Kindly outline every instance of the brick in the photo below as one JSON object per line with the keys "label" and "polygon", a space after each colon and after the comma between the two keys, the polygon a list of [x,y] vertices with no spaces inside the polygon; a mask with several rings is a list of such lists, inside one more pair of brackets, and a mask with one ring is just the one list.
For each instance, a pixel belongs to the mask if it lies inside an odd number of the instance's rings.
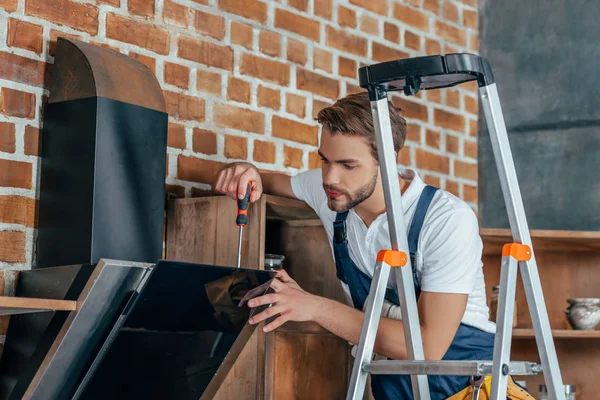
{"label": "brick", "polygon": [[209,4],[209,0],[191,0],[192,2],[200,4],[207,5]]}
{"label": "brick", "polygon": [[284,146],[284,166],[288,167],[297,168],[303,168],[303,163],[302,159],[303,155],[303,151],[301,149],[291,148],[293,147]]}
{"label": "brick", "polygon": [[464,100],[465,108],[466,111],[472,114],[477,114],[478,112],[478,100],[469,96],[464,96]]}
{"label": "brick", "polygon": [[474,11],[467,9],[463,9],[462,16],[463,25],[469,28],[476,29],[478,28],[478,16],[476,11]]}
{"label": "brick", "polygon": [[460,109],[460,94],[457,90],[453,89],[447,89],[446,92],[446,105],[453,108]]}
{"label": "brick", "polygon": [[96,0],[96,3],[114,5],[112,6],[120,7],[120,1],[122,0]]}
{"label": "brick", "polygon": [[10,116],[32,119],[35,117],[35,108],[36,102],[34,94],[7,88],[1,88],[0,108],[0,112]]}
{"label": "brick", "polygon": [[263,53],[275,57],[279,56],[281,53],[281,37],[279,33],[262,30],[259,35],[259,50]]}
{"label": "brick", "polygon": [[217,154],[217,134],[213,131],[197,128],[193,128],[193,134],[192,147],[193,151],[197,153],[209,154]]}
{"label": "brick", "polygon": [[232,14],[234,14],[265,24],[267,19],[267,5],[264,3],[257,0],[218,0],[218,8]]}
{"label": "brick", "polygon": [[469,49],[475,52],[477,52],[479,47],[479,42],[477,33],[469,33]]}
{"label": "brick", "polygon": [[165,55],[169,53],[170,43],[169,31],[153,25],[122,17],[116,14],[108,13],[106,23],[106,37],[112,39],[142,47],[157,53]]}
{"label": "brick", "polygon": [[197,70],[196,80],[197,82],[197,90],[213,94],[217,96],[221,94],[221,75],[217,73],[210,72],[201,70]]}
{"label": "brick", "polygon": [[407,58],[409,57],[409,54],[405,52],[386,46],[376,42],[372,42],[372,59],[380,62],[397,60]]}
{"label": "brick", "polygon": [[440,132],[429,129],[426,129],[425,139],[427,146],[431,147],[437,150],[440,150],[441,136]]}
{"label": "brick", "polygon": [[410,31],[406,30],[404,32],[404,43],[405,47],[415,50],[419,51],[421,48],[421,36]]}
{"label": "brick", "polygon": [[427,95],[426,93],[427,99],[428,101],[437,102],[435,103],[441,104],[442,102],[441,95],[441,91],[439,90],[430,90],[432,91],[427,91]]}
{"label": "brick", "polygon": [[8,12],[13,12],[17,10],[18,4],[18,0],[0,0],[0,8],[4,9]]}
{"label": "brick", "polygon": [[400,43],[400,31],[398,26],[394,24],[385,21],[384,26],[384,38],[389,41],[396,43]]}
{"label": "brick", "polygon": [[58,38],[59,37],[70,39],[81,40],[80,36],[66,33],[51,29],[50,32],[49,46],[48,53],[50,56],[54,57]]}
{"label": "brick", "polygon": [[445,190],[451,193],[457,197],[460,197],[460,186],[458,182],[452,180],[446,179],[445,186]]}
{"label": "brick", "polygon": [[199,10],[195,10],[194,19],[194,24],[196,31],[202,33],[217,39],[222,40],[225,35],[225,22],[224,17],[213,14],[204,12]]}
{"label": "brick", "polygon": [[446,152],[449,153],[455,154],[459,154],[460,146],[460,139],[456,136],[448,134],[446,136]]}
{"label": "brick", "polygon": [[5,122],[0,122],[0,152],[14,153],[16,150],[15,125],[11,123]]}
{"label": "brick", "polygon": [[435,31],[436,35],[449,41],[460,46],[466,46],[466,32],[464,29],[456,27],[438,20],[436,20],[435,27]]}
{"label": "brick", "polygon": [[44,85],[46,70],[46,63],[9,53],[0,52],[0,78],[15,82],[27,84],[40,87]]}
{"label": "brick", "polygon": [[98,19],[99,13],[97,7],[89,4],[83,4],[70,0],[27,0],[25,3],[25,14],[41,18],[41,19],[61,25],[65,25],[74,29],[87,32],[95,36],[98,31]]}
{"label": "brick", "polygon": [[139,15],[149,17],[153,17],[155,13],[155,4],[154,0],[128,0],[128,9],[130,14]]}
{"label": "brick", "polygon": [[184,198],[185,196],[185,187],[177,185],[173,185],[167,184],[165,186],[165,191],[167,194],[175,196],[175,198]]}
{"label": "brick", "polygon": [[360,18],[360,30],[370,35],[379,36],[379,24],[377,19],[372,17],[368,15],[362,15]]}
{"label": "brick", "polygon": [[316,146],[318,143],[318,127],[309,125],[274,115],[272,118],[272,136],[275,137]]}
{"label": "brick", "polygon": [[233,70],[233,50],[230,48],[206,41],[185,36],[180,36],[178,39],[178,57],[202,64],[231,71]]}
{"label": "brick", "polygon": [[119,46],[117,46],[99,41],[95,40],[91,40],[90,43],[91,44],[111,50],[118,52],[120,52],[121,51]]}
{"label": "brick", "polygon": [[478,190],[476,186],[469,185],[467,184],[463,184],[463,199],[465,202],[476,203],[478,202]]}
{"label": "brick", "polygon": [[32,164],[25,162],[16,161],[0,159],[0,187],[10,187],[28,189],[32,189]]}
{"label": "brick", "polygon": [[304,17],[298,14],[281,9],[275,9],[275,17],[274,26],[277,28],[289,31],[308,38],[319,43],[320,39],[320,24],[318,21]]}
{"label": "brick", "polygon": [[326,44],[342,51],[361,56],[367,56],[367,41],[365,38],[359,37],[341,30],[336,29],[330,26],[327,26],[326,33]]}
{"label": "brick", "polygon": [[453,3],[449,1],[445,0],[447,1],[444,1],[442,10],[443,18],[447,20],[455,23],[459,23],[460,16],[459,15],[459,10],[457,6]]}
{"label": "brick", "polygon": [[338,5],[338,23],[341,27],[345,27],[356,28],[357,24],[356,12],[348,8]]}
{"label": "brick", "polygon": [[35,199],[22,196],[2,195],[0,198],[0,222],[10,224],[24,225],[28,227],[34,227],[36,222],[37,203]]}
{"label": "brick", "polygon": [[164,67],[164,79],[165,83],[177,86],[184,89],[189,89],[189,82],[190,70],[188,67],[173,63],[169,62],[165,62]]}
{"label": "brick", "polygon": [[181,180],[195,182],[211,184],[214,180],[220,170],[224,167],[224,163],[209,160],[205,160],[193,157],[179,155],[177,162],[178,168],[176,178]]}
{"label": "brick", "polygon": [[440,0],[422,0],[424,1],[423,5],[423,9],[430,11],[437,15],[440,15]]}
{"label": "brick", "polygon": [[476,137],[478,133],[478,121],[473,119],[469,119],[468,124],[468,132],[469,136]]}
{"label": "brick", "polygon": [[416,119],[426,122],[428,121],[428,113],[427,108],[425,105],[409,100],[406,97],[394,96],[391,100],[394,106],[401,108],[404,112],[404,116],[407,118]]}
{"label": "brick", "polygon": [[289,113],[294,114],[303,119],[306,115],[306,97],[302,96],[291,93],[286,93],[286,111]]}
{"label": "brick", "polygon": [[42,26],[24,21],[18,20],[10,17],[8,24],[7,44],[11,47],[16,47],[32,51],[38,54],[42,52],[43,43],[42,38],[43,30]]}
{"label": "brick", "polygon": [[259,107],[265,107],[270,108],[274,110],[279,110],[281,105],[280,102],[280,92],[277,90],[268,88],[263,86],[259,86],[257,93],[257,99]]}
{"label": "brick", "polygon": [[426,175],[423,176],[423,179],[426,184],[436,187],[441,187],[441,179],[438,177],[426,174]]}
{"label": "brick", "polygon": [[41,156],[41,130],[38,128],[29,125],[25,127],[24,140],[24,154],[28,155],[37,156]]}
{"label": "brick", "polygon": [[435,108],[434,111],[434,123],[436,126],[456,131],[457,132],[464,132],[465,128],[465,119],[462,115],[456,114],[440,109]]}
{"label": "brick", "polygon": [[460,52],[459,48],[455,45],[451,44],[447,42],[448,43],[444,43],[443,48],[443,52],[446,54],[454,53],[458,53]]}
{"label": "brick", "polygon": [[427,38],[426,39],[426,54],[429,55],[436,55],[441,54],[441,46],[439,42],[435,40]]}
{"label": "brick", "polygon": [[327,107],[331,105],[331,103],[324,102],[320,100],[316,99],[313,99],[312,110],[313,114],[311,118],[316,119],[318,114],[322,109]]}
{"label": "brick", "polygon": [[473,8],[477,8],[478,6],[478,0],[459,0],[460,2],[469,6]]}
{"label": "brick", "polygon": [[183,27],[187,27],[189,23],[189,8],[185,6],[176,3],[170,0],[164,0],[163,11],[163,21],[172,23],[172,24]]}
{"label": "brick", "polygon": [[407,141],[409,141],[413,142],[417,144],[421,144],[421,138],[422,126],[418,124],[414,123],[408,123],[406,129],[407,133],[406,138]]}
{"label": "brick", "polygon": [[477,142],[472,141],[468,140],[464,140],[464,154],[465,156],[470,158],[477,159],[478,153],[478,149]]}
{"label": "brick", "polygon": [[231,43],[243,46],[248,49],[252,50],[253,36],[253,30],[251,26],[241,23],[235,21],[231,21],[231,30],[230,35]]}
{"label": "brick", "polygon": [[305,65],[307,61],[307,46],[304,42],[288,37],[287,40],[287,59],[292,62],[301,65]]}
{"label": "brick", "polygon": [[308,165],[308,169],[318,169],[322,167],[322,160],[320,156],[317,152],[310,152],[309,154]]}
{"label": "brick", "polygon": [[205,103],[204,99],[194,97],[174,92],[165,92],[164,95],[167,107],[168,114],[172,117],[181,120],[192,120],[202,122],[205,120]]}
{"label": "brick", "polygon": [[305,90],[324,97],[332,99],[337,99],[339,96],[339,81],[335,79],[329,78],[304,69],[298,68],[296,72],[296,85],[298,90]]}
{"label": "brick", "polygon": [[426,14],[413,8],[401,4],[395,3],[393,11],[393,15],[395,19],[424,32],[429,32],[429,16]]}
{"label": "brick", "polygon": [[251,86],[248,82],[241,79],[229,76],[228,81],[227,99],[230,100],[250,104]]}
{"label": "brick", "polygon": [[131,51],[130,53],[129,51],[129,56],[139,61],[146,66],[152,71],[152,73],[156,75],[156,59],[152,57]]}
{"label": "brick", "polygon": [[357,64],[355,60],[350,59],[340,56],[338,59],[338,72],[340,75],[354,79],[356,79],[357,75]]}
{"label": "brick", "polygon": [[308,0],[288,0],[288,5],[301,11],[307,11],[308,9]]}
{"label": "brick", "polygon": [[173,123],[168,123],[168,139],[167,143],[168,147],[183,149],[187,148],[186,147],[186,130],[184,125]]}
{"label": "brick", "polygon": [[416,167],[420,169],[437,172],[445,174],[449,174],[449,167],[450,165],[448,157],[433,153],[427,151],[422,149],[416,148]]}
{"label": "brick", "polygon": [[397,163],[403,166],[408,167],[412,166],[412,159],[411,155],[410,148],[405,146],[401,150],[397,158]]}
{"label": "brick", "polygon": [[388,0],[350,0],[350,3],[361,7],[367,10],[386,16],[388,11]]}
{"label": "brick", "polygon": [[243,75],[247,75],[272,82],[276,83],[282,86],[286,86],[289,84],[290,76],[290,66],[286,64],[276,61],[261,57],[258,57],[251,54],[243,54],[241,60],[240,71]]}
{"label": "brick", "polygon": [[217,126],[235,129],[248,132],[263,134],[265,126],[265,117],[262,113],[225,104],[215,104],[213,110],[213,120]]}
{"label": "brick", "polygon": [[352,84],[348,82],[346,82],[346,95],[348,95],[358,93],[365,91],[366,90],[357,85]]}
{"label": "brick", "polygon": [[247,145],[247,139],[243,137],[234,136],[230,135],[225,135],[224,146],[224,157],[231,159],[236,159],[245,160],[248,158]]}
{"label": "brick", "polygon": [[322,49],[314,48],[313,59],[314,69],[319,69],[331,73],[333,70],[333,57],[332,53]]}
{"label": "brick", "polygon": [[10,263],[24,263],[26,260],[26,255],[25,245],[26,243],[25,232],[15,231],[0,231],[0,261]]}
{"label": "brick", "polygon": [[331,20],[333,13],[333,0],[314,0],[314,15],[327,19]]}
{"label": "brick", "polygon": [[265,163],[274,164],[276,160],[276,147],[274,143],[263,141],[255,140],[254,142],[253,157],[253,161]]}

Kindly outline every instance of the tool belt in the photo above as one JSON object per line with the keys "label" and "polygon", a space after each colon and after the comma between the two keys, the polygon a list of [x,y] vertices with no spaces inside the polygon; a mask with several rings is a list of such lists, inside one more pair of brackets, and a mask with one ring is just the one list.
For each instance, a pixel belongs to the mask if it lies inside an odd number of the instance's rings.
{"label": "tool belt", "polygon": [[[484,379],[476,380],[470,379],[471,385],[447,399],[448,400],[489,400],[491,397],[492,376],[488,376]],[[512,400],[534,400],[536,399],[515,382],[513,378],[508,376],[507,399]]]}

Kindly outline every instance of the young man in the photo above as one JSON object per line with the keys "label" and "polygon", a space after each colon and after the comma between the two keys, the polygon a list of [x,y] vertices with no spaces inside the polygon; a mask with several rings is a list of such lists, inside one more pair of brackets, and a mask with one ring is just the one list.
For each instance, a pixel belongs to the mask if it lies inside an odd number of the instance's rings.
{"label": "young man", "polygon": [[[317,120],[323,125],[319,151],[323,162],[321,170],[313,170],[291,177],[281,174],[261,173],[249,163],[238,163],[227,166],[218,175],[214,189],[235,198],[244,196],[249,181],[252,186],[251,202],[256,201],[263,192],[303,200],[313,208],[322,220],[332,246],[337,270],[348,300],[348,305],[307,293],[282,270],[272,284],[275,293],[251,300],[249,307],[272,303],[272,307],[253,317],[250,322],[254,324],[271,317],[278,316],[263,329],[270,332],[288,321],[314,321],[329,331],[354,344],[358,343],[364,314],[363,310],[369,290],[377,253],[382,249],[391,249],[385,204],[369,100],[366,92],[346,97],[319,112]],[[425,357],[429,360],[452,359],[492,359],[495,325],[489,320],[481,258],[482,248],[477,219],[470,207],[452,194],[426,185],[413,170],[403,170],[398,175],[407,226]],[[393,270],[388,285],[385,304],[375,343],[375,353],[392,359],[407,359],[407,353]],[[372,377],[372,389],[375,399],[412,399],[410,376],[377,375]],[[469,386],[469,377],[429,376],[432,399],[444,399]],[[403,146],[406,135],[406,124],[398,109],[388,102],[396,156]]]}

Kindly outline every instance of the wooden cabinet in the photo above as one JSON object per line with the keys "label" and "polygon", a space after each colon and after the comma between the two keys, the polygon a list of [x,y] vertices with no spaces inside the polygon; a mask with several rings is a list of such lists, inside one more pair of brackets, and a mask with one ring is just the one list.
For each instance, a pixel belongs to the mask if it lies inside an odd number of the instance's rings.
{"label": "wooden cabinet", "polygon": [[[600,297],[600,232],[562,231],[540,231],[532,230],[531,235],[545,300],[564,383],[576,385],[577,399],[594,399],[600,391],[600,382],[596,375],[598,360],[600,356],[600,331],[578,331],[571,328],[563,311],[568,307],[567,298]],[[540,362],[529,313],[520,275],[517,283],[518,323],[513,335],[511,359],[517,361],[531,361]],[[481,234],[484,244],[484,271],[489,298],[492,286],[500,283],[501,248],[503,244],[513,242],[509,230],[497,229],[482,229]],[[531,394],[537,397],[539,384],[544,383],[543,375],[523,377]]]}
{"label": "wooden cabinet", "polygon": [[[349,380],[349,347],[347,342],[310,323],[288,323],[275,332],[264,334],[260,328],[256,330],[221,386],[215,399],[336,399],[345,397]],[[266,195],[250,206],[248,226],[244,229],[241,265],[246,268],[263,269],[264,253],[285,254],[284,268],[308,292],[343,302],[343,291],[335,275],[335,264],[324,228],[314,212],[303,202]],[[231,198],[223,196],[204,197],[170,200],[167,206],[166,259],[224,266],[235,266],[238,242],[238,228],[235,224],[236,204]]]}

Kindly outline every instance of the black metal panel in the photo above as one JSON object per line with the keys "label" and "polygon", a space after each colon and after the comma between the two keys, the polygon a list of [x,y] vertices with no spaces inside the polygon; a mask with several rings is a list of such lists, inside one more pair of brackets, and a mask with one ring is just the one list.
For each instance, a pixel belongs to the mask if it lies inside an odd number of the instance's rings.
{"label": "black metal panel", "polygon": [[36,267],[89,263],[94,264],[104,258],[154,263],[161,258],[166,160],[167,114],[138,106],[103,98],[93,98],[47,104],[43,133],[39,222]]}

